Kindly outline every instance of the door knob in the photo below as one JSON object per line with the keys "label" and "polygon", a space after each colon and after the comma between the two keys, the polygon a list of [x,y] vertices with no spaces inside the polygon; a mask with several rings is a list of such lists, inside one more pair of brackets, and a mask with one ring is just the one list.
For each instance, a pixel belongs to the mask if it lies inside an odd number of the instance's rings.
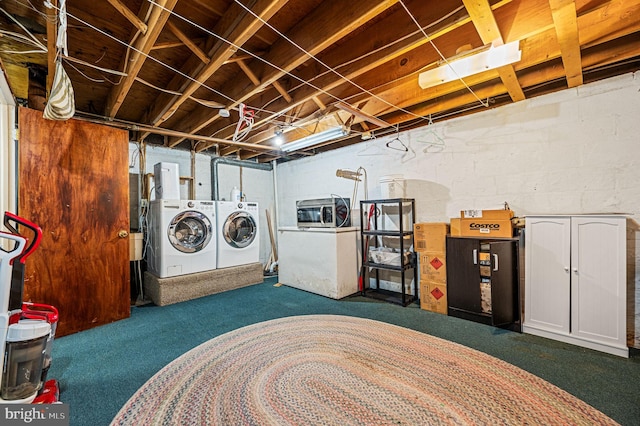
{"label": "door knob", "polygon": [[124,238],[128,237],[129,234],[128,233],[126,230],[120,230],[118,233],[118,237],[120,238]]}

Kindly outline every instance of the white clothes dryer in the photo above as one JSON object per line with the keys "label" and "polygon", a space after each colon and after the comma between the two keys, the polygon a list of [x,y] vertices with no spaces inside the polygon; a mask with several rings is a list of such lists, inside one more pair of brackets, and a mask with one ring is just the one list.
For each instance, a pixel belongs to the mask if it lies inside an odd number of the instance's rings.
{"label": "white clothes dryer", "polygon": [[148,228],[147,269],[156,276],[163,278],[189,274],[216,269],[217,258],[215,201],[179,200],[163,200],[151,200],[148,218],[149,223]]}
{"label": "white clothes dryer", "polygon": [[216,201],[217,221],[217,239],[218,243],[217,258],[217,267],[222,268],[259,262],[260,243],[259,238],[259,213],[258,204],[254,202],[222,201]]}

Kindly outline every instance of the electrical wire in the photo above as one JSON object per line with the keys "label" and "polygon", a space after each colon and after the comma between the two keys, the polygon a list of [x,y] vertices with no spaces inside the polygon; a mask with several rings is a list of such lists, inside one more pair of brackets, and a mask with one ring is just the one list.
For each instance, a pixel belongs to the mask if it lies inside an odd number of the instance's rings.
{"label": "electrical wire", "polygon": [[[238,104],[239,102],[219,91],[211,87],[204,83],[199,81],[187,74],[165,63],[150,55],[143,52],[131,45],[102,30],[99,28],[68,12],[67,11],[67,16],[75,20],[89,28],[107,37],[124,46],[128,49],[127,58],[129,50],[133,50],[147,58],[172,71],[198,84],[202,87],[224,98],[233,103]],[[258,111],[270,113],[274,113],[276,112],[263,110],[260,108],[252,107],[253,111]],[[151,3],[168,11],[164,6],[159,5],[152,0],[147,0]],[[209,30],[199,27],[206,31],[212,35],[216,35]],[[184,19],[179,15],[176,14],[179,18]],[[116,85],[120,83],[115,83]]]}
{"label": "electrical wire", "polygon": [[[420,116],[397,105],[391,103],[361,86],[352,80],[343,75],[334,68],[328,65],[289,38],[266,21],[237,0],[235,2],[259,20],[265,25],[277,33],[281,37],[297,48],[311,59],[314,60],[343,80],[351,84],[359,90],[378,100],[397,111],[400,111],[417,118],[427,119],[427,117]],[[310,86],[316,90],[330,96],[337,101],[341,101],[343,100],[326,91],[312,84],[308,80],[304,80],[290,73],[279,68],[275,68],[280,70]]]}
{"label": "electrical wire", "polygon": [[[337,102],[344,100],[323,89],[314,85],[309,81],[301,78],[277,65],[272,63],[240,46],[235,44],[206,28],[164,7],[153,0],[147,0],[152,4],[161,8],[187,23],[209,34],[230,45],[236,49],[247,54],[284,74],[288,75],[304,84],[308,85],[315,90],[332,98]],[[235,0],[238,4],[259,20],[308,56],[320,63],[328,69],[333,71],[334,73],[364,92],[386,104],[395,110],[400,111],[419,119],[428,120],[427,117],[421,116],[400,107],[385,100],[361,87],[356,83],[343,76],[331,67],[325,64],[316,57],[298,45],[252,11],[242,4]]]}
{"label": "electrical wire", "polygon": [[[421,33],[420,29],[395,40],[385,45],[367,52],[357,57],[333,67],[335,69],[343,68],[384,50],[394,45],[402,42]],[[439,24],[464,9],[464,6],[460,6],[436,20],[421,28],[427,29]],[[313,77],[308,81],[312,81],[331,73],[331,70],[327,70]],[[297,90],[305,84],[300,84],[291,88],[291,91]],[[390,81],[392,83],[401,79],[400,78]],[[375,90],[384,85],[368,90]]]}
{"label": "electrical wire", "polygon": [[[149,3],[161,8],[180,19],[194,26],[243,52],[283,73],[288,75],[319,92],[329,96],[337,101],[344,101],[344,99],[339,98],[328,92],[314,85],[249,51],[229,41],[207,29],[162,6],[153,0],[148,0]],[[423,120],[428,120],[429,118],[425,116],[419,115],[388,102],[368,90],[363,88],[357,84],[341,74],[334,68],[324,63],[291,40],[245,6],[236,0],[234,1],[258,19],[278,33],[281,36],[311,58],[318,62],[328,69],[328,72],[332,72],[344,80],[352,84],[360,90],[388,105],[396,110],[401,111],[416,118]],[[128,51],[133,50],[192,81],[233,103],[238,103],[238,101],[159,60],[137,49],[133,46],[125,42],[118,39],[74,15],[67,13],[69,17],[74,19],[86,26],[106,36],[127,47]],[[446,60],[425,31],[418,23],[414,17],[401,0],[399,0],[400,3],[423,34],[441,56]],[[264,112],[283,117],[291,118],[284,113],[280,112],[269,111],[263,108],[252,108],[256,111]],[[477,95],[463,82],[477,99]],[[483,101],[478,98],[482,105],[486,106]],[[459,8],[448,15],[458,12]]]}

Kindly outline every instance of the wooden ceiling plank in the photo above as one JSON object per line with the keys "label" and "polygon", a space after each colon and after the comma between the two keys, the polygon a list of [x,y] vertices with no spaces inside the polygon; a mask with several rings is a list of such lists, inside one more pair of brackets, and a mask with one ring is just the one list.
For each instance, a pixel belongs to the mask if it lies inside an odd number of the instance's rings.
{"label": "wooden ceiling plank", "polygon": [[[357,47],[366,45],[367,41],[372,42],[374,46],[385,44],[372,40],[371,35],[365,33],[340,46],[333,54],[337,59],[329,60],[329,63],[339,64],[343,62],[351,62],[346,67],[340,67],[341,74],[347,79],[352,80],[381,65],[399,57],[429,42],[420,31],[410,37],[405,37],[406,30],[395,23],[406,13],[403,9],[399,15],[395,14],[388,16],[387,20],[379,23],[383,27],[397,30],[397,34],[392,37],[396,40],[403,40],[399,42],[389,43],[388,47],[363,56],[359,61],[349,61],[343,58],[351,58]],[[263,114],[254,122],[254,127],[258,127],[289,111],[289,109],[312,100],[317,103],[320,94],[330,91],[343,84],[348,84],[345,80],[338,78],[331,72],[314,80],[314,87],[308,86],[303,86],[295,91],[292,95],[293,100],[290,105],[275,104],[271,106],[276,111],[271,114]],[[442,23],[440,27],[431,29],[429,36],[430,40],[435,40],[471,22],[471,18],[463,10],[463,16],[453,15],[449,20]],[[492,11],[511,3],[512,0],[504,0],[491,5]],[[312,76],[303,76],[303,80]],[[223,137],[230,136],[222,132]],[[374,47],[368,48],[374,51]]]}
{"label": "wooden ceiling plank", "polygon": [[112,6],[128,20],[143,34],[147,33],[148,26],[135,14],[123,3],[119,0],[107,0]]}
{"label": "wooden ceiling plank", "polygon": [[[338,64],[342,62],[351,62],[345,67],[340,67],[341,74],[351,80],[381,65],[408,53],[429,42],[420,31],[410,37],[405,37],[404,30],[397,23],[406,12],[402,11],[400,15],[393,14],[387,17],[388,25],[382,21],[378,24],[386,28],[393,28],[401,31],[392,37],[402,42],[382,43],[371,38],[371,34],[364,34],[349,41],[332,53],[340,59],[329,60],[330,63]],[[310,100],[321,102],[318,96],[322,93],[348,83],[338,78],[331,72],[313,81],[320,90],[307,86],[301,86],[293,95],[293,101],[291,105],[274,104],[275,113],[263,114],[254,124],[254,128],[258,128],[279,116],[286,113],[295,105],[301,105]],[[471,22],[469,15],[464,10],[459,14],[451,15],[449,20],[441,22],[439,27],[430,28],[429,39],[435,40]],[[387,48],[363,56],[362,60],[354,61],[348,61],[359,46],[367,46],[367,42],[376,45],[390,44]],[[495,10],[501,7],[510,4],[512,0],[503,0],[492,5],[490,9]],[[229,136],[223,131],[218,136],[225,137]],[[431,10],[434,6],[424,4]],[[372,46],[368,50],[375,50]]]}
{"label": "wooden ceiling plank", "polygon": [[115,117],[119,109],[122,105],[144,63],[147,55],[151,50],[162,30],[178,0],[157,0],[160,6],[152,5],[152,10],[148,22],[150,23],[148,31],[141,37],[136,40],[132,53],[125,64],[127,57],[123,57],[123,68],[127,75],[122,81],[111,90],[107,98],[105,113],[106,117]]}
{"label": "wooden ceiling plank", "polygon": [[[504,41],[494,15],[489,4],[488,0],[462,0],[484,44],[503,45]],[[525,99],[525,95],[518,81],[513,65],[507,65],[497,70],[514,103]]]}
{"label": "wooden ceiling plank", "polygon": [[552,15],[555,25],[562,55],[562,59],[567,78],[568,87],[575,87],[583,84],[580,44],[578,33],[576,6],[574,0],[549,0]]}
{"label": "wooden ceiling plank", "polygon": [[[622,37],[629,34],[637,25],[639,21],[638,16],[640,16],[640,0],[612,0],[606,3],[606,7],[601,7],[587,14],[583,14],[578,17],[578,21],[580,45],[583,49],[591,46]],[[602,34],[599,27],[610,28],[606,34]],[[589,17],[589,22],[585,24],[585,17]],[[598,36],[593,35],[594,31]]]}
{"label": "wooden ceiling plank", "polygon": [[170,20],[166,22],[166,27],[194,54],[204,63],[207,64],[210,62],[210,58],[183,32]]}
{"label": "wooden ceiling plank", "polygon": [[[521,87],[530,87],[550,79],[563,77],[556,68],[549,66],[533,72],[528,70],[555,59],[560,58],[561,54],[554,27],[544,27],[539,34],[534,34],[520,42],[523,53],[522,61],[518,63],[516,68],[522,72],[520,79]],[[640,21],[622,24],[618,22],[624,29],[609,25],[600,26],[596,24],[602,21],[601,11],[594,11],[583,15],[578,18],[581,35],[590,46],[597,46],[598,41],[608,42],[610,31],[623,34],[631,39],[640,31]],[[411,109],[413,105],[441,99],[465,88],[458,81],[437,86],[428,91],[422,91],[416,97],[413,77],[408,77],[398,82],[397,92],[406,94],[406,96],[396,96],[395,100],[406,109]],[[583,64],[584,68],[606,65],[640,55],[640,38],[633,46],[607,49],[596,56],[593,49],[588,49],[589,56],[583,55]],[[470,94],[465,97],[456,97],[461,101],[456,105],[448,102],[443,110],[431,107],[413,111],[417,114],[424,116],[478,101]],[[483,83],[497,77],[496,73],[488,72],[474,76],[466,81],[471,85]],[[636,10],[637,5],[619,3],[612,16],[628,15]],[[490,92],[490,97],[504,94],[504,84],[497,84],[494,91]],[[389,107],[378,102],[378,107],[369,113],[379,116],[381,111]],[[368,100],[373,107],[376,101],[373,97],[363,96],[353,99],[352,104],[358,99]],[[379,96],[386,99],[394,92],[374,91]],[[396,124],[392,114],[384,117],[392,124]],[[415,116],[405,115],[404,121],[415,120]]]}
{"label": "wooden ceiling plank", "polygon": [[[157,102],[153,105],[146,120],[158,125],[170,118],[181,105],[188,100],[191,95],[229,59],[234,55],[237,49],[235,46],[242,46],[263,26],[263,22],[245,10],[240,6],[234,3],[229,8],[212,31],[229,42],[224,42],[212,36],[213,46],[207,53],[211,60],[205,67],[197,67],[191,70],[183,70],[185,74],[192,76],[193,80],[185,81],[181,75],[176,75],[168,85],[171,90],[176,90],[183,93],[181,97],[169,96],[161,96]],[[267,21],[285,5],[289,0],[255,0],[250,10],[263,20]]]}
{"label": "wooden ceiling plank", "polygon": [[[286,36],[297,43],[308,53],[302,51],[287,40],[281,38],[264,57],[265,63],[275,64],[277,68],[267,67],[261,81],[261,85],[251,90],[247,90],[247,86],[239,82],[234,86],[228,96],[235,100],[227,108],[233,108],[257,94],[264,88],[305,62],[309,59],[309,55],[316,55],[360,26],[395,4],[398,0],[361,0],[357,2],[338,3],[333,7],[319,7],[306,17]],[[201,114],[188,121],[183,129],[191,133],[197,132],[210,124],[219,117],[208,114]]]}
{"label": "wooden ceiling plank", "polygon": [[[393,89],[375,90],[372,93],[405,109],[419,103],[437,99],[465,88],[460,81],[455,81],[433,87],[427,90],[417,92],[415,88],[414,79],[410,76],[397,81]],[[561,51],[557,39],[555,28],[550,29],[520,42],[523,52],[522,59],[515,68],[519,70],[525,70],[561,57]],[[593,40],[605,39],[612,27],[596,25],[599,18],[597,13],[582,15],[579,19],[580,28],[590,28],[589,37]],[[352,103],[363,100],[369,100],[367,111],[371,115],[380,116],[382,111],[387,111],[389,106],[367,94],[350,99]],[[498,76],[502,69],[498,69],[471,76],[465,79],[468,85],[473,86],[486,82]],[[640,20],[633,26],[625,25],[628,36],[640,31]],[[622,60],[616,57],[616,61]]]}

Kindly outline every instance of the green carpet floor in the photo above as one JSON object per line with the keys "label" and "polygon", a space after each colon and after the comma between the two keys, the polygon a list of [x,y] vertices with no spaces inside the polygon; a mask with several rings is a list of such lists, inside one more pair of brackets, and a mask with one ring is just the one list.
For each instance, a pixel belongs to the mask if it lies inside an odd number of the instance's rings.
{"label": "green carpet floor", "polygon": [[59,380],[62,402],[70,405],[70,425],[95,426],[107,425],[132,394],[162,367],[192,348],[219,335],[243,326],[280,317],[310,314],[335,314],[375,319],[420,331],[474,348],[516,365],[554,384],[592,405],[623,425],[640,425],[640,356],[626,359],[533,336],[513,332],[421,310],[417,304],[404,307],[355,296],[338,301],[284,286],[276,287],[277,278],[271,277],[263,283],[178,304],[161,307],[150,305],[133,307],[130,318],[82,332],[58,338],[54,342],[52,366],[48,376]]}

